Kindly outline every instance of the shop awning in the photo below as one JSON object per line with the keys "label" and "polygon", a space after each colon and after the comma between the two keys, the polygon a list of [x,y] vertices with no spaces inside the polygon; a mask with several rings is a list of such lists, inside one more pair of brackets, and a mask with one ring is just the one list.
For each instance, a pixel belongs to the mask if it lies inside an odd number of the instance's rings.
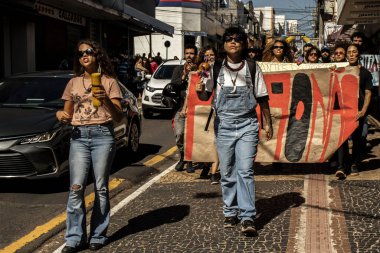
{"label": "shop awning", "polygon": [[338,12],[337,10],[338,18],[338,24],[342,25],[365,24],[380,24],[380,0],[370,0],[372,1],[364,0],[342,0],[337,2],[338,6]]}
{"label": "shop awning", "polygon": [[142,12],[128,5],[124,5],[124,14],[126,14],[131,17],[130,21],[133,22],[138,23],[143,26],[147,29],[152,31],[161,33],[170,36],[172,36],[174,32],[174,27],[167,24]]}

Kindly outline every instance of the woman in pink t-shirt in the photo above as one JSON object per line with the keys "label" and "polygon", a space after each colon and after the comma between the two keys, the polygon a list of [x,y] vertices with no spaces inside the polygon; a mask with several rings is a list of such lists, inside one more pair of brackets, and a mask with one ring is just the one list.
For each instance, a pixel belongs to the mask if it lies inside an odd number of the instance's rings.
{"label": "woman in pink t-shirt", "polygon": [[[67,207],[67,218],[66,222],[67,228],[65,237],[66,245],[61,252],[76,252],[84,248],[87,244],[86,221],[86,213],[84,199],[84,195],[87,179],[91,165],[93,170],[95,198],[91,220],[89,240],[89,249],[94,250],[102,248],[108,241],[106,234],[110,218],[110,208],[108,187],[109,175],[115,151],[113,121],[120,121],[122,117],[121,106],[121,93],[116,80],[111,63],[106,53],[96,42],[88,40],[78,42],[77,51],[77,58],[73,65],[76,76],[69,81],[62,97],[65,101],[63,110],[57,112],[56,116],[61,123],[71,123],[73,129],[71,138],[69,159],[70,173],[70,189]],[[91,73],[101,72],[101,85],[99,90],[92,90]],[[92,102],[93,97],[101,101],[101,106],[94,106]]]}

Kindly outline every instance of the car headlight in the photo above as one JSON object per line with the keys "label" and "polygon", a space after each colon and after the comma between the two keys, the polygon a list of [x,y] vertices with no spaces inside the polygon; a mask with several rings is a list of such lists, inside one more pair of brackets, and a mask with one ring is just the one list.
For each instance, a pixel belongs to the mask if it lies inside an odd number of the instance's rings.
{"label": "car headlight", "polygon": [[49,141],[53,139],[59,131],[61,129],[56,129],[56,130],[49,132],[47,132],[30,137],[22,139],[20,143],[21,144],[25,144],[40,143]]}
{"label": "car headlight", "polygon": [[154,92],[156,89],[147,85],[146,88],[146,90],[150,92]]}

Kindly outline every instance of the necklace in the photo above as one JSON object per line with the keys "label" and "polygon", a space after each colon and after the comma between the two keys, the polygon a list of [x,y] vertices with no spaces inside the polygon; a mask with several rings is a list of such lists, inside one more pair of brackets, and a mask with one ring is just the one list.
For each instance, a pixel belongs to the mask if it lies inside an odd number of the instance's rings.
{"label": "necklace", "polygon": [[224,64],[228,70],[234,72],[238,72],[242,69],[244,68],[245,64],[245,60],[242,60],[242,61],[239,67],[235,69],[231,67],[228,63],[227,58],[224,62]]}
{"label": "necklace", "polygon": [[85,94],[89,94],[91,92],[92,86],[91,84],[88,88],[85,87],[84,80],[84,76],[83,74],[82,81],[83,87],[85,91]]}
{"label": "necklace", "polygon": [[236,85],[237,77],[238,77],[239,71],[237,71],[234,79],[233,80],[232,74],[229,69],[227,69],[230,76],[230,79],[233,85],[233,90],[229,93],[236,93],[236,89],[237,89]]}

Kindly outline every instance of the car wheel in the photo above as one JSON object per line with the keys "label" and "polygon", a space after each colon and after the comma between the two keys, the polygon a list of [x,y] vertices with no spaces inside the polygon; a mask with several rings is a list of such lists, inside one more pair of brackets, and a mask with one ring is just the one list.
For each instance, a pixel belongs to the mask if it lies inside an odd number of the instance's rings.
{"label": "car wheel", "polygon": [[144,118],[148,119],[152,118],[153,114],[151,111],[147,110],[143,110],[143,114]]}
{"label": "car wheel", "polygon": [[135,122],[137,121],[133,121],[131,127],[128,139],[128,151],[132,152],[133,153],[137,153],[139,148],[139,143],[140,131],[137,123]]}

